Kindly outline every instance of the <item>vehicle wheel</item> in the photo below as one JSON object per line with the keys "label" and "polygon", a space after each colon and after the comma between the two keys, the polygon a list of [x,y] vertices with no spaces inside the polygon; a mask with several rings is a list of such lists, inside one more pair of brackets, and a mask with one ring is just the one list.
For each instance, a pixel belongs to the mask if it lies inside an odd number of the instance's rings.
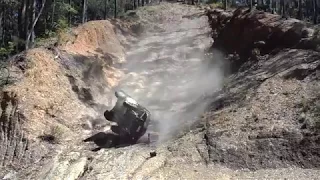
{"label": "vehicle wheel", "polygon": [[114,115],[113,111],[106,110],[104,113],[104,116],[107,120],[112,121],[113,121],[113,115]]}
{"label": "vehicle wheel", "polygon": [[120,134],[120,127],[118,126],[112,125],[111,128],[112,132],[117,133],[115,134]]}

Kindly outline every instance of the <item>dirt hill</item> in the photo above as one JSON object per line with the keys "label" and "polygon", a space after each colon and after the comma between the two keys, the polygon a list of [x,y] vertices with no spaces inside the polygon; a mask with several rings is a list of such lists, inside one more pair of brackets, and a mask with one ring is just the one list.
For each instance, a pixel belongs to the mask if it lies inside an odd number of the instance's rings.
{"label": "dirt hill", "polygon": [[215,41],[212,48],[220,49],[230,54],[230,61],[233,72],[223,90],[212,106],[212,110],[208,118],[208,129],[207,133],[210,150],[210,157],[213,162],[221,163],[233,168],[248,168],[252,169],[289,167],[293,166],[305,168],[319,168],[320,157],[318,151],[320,147],[319,140],[320,99],[319,92],[320,88],[319,84],[320,56],[318,49],[319,36],[317,27],[311,25],[295,19],[286,19],[276,15],[258,11],[251,11],[247,9],[239,9],[233,12],[225,12],[221,10],[208,11],[208,15],[215,33]]}
{"label": "dirt hill", "polygon": [[[58,46],[46,48],[36,48],[20,54],[10,59],[8,67],[9,73],[9,82],[1,91],[1,105],[2,103],[1,119],[2,133],[0,153],[2,158],[1,162],[4,167],[8,167],[12,166],[18,169],[40,160],[50,153],[56,146],[63,145],[75,141],[80,142],[85,136],[82,132],[82,126],[87,126],[89,120],[102,118],[103,111],[110,105],[110,88],[116,85],[122,73],[111,65],[114,63],[123,62],[125,57],[124,45],[126,39],[121,39],[122,35],[116,26],[120,25],[129,27],[128,29],[122,28],[130,33],[130,25],[114,21],[113,23],[107,21],[92,21],[75,28],[70,32],[61,34],[59,39]],[[128,39],[132,36],[127,35]],[[4,75],[8,74],[4,71]]]}

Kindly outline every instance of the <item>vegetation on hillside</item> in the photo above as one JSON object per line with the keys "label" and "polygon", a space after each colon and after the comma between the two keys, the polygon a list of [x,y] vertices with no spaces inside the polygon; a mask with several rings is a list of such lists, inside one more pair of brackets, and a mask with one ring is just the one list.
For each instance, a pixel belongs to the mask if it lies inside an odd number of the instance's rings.
{"label": "vegetation on hillside", "polygon": [[226,9],[229,7],[235,7],[244,6],[252,8],[256,7],[257,9],[267,11],[265,12],[275,13],[279,14],[285,17],[290,17],[300,19],[300,20],[311,21],[316,25],[319,21],[318,14],[319,16],[320,1],[318,0],[208,0],[207,3],[212,3],[217,5]]}
{"label": "vegetation on hillside", "polygon": [[37,41],[41,41],[42,39],[56,36],[56,33],[67,28],[81,24],[91,20],[99,20],[117,17],[122,15],[127,11],[151,3],[151,0],[96,0],[92,1],[84,0],[2,0],[0,3],[0,60],[8,58],[11,55],[24,50],[34,47],[37,43]]}

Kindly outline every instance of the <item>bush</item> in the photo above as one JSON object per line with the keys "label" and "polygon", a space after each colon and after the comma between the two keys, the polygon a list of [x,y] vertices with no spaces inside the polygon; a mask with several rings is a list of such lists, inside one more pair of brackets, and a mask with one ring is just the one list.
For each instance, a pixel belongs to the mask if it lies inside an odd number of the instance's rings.
{"label": "bush", "polygon": [[6,59],[15,52],[15,44],[12,42],[8,42],[8,45],[4,47],[1,47],[0,50],[0,60],[4,60]]}

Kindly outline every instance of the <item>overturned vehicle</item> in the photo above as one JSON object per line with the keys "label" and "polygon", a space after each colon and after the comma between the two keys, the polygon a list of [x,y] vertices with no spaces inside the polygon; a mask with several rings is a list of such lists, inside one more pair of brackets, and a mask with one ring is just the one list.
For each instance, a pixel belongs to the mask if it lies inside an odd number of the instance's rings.
{"label": "overturned vehicle", "polygon": [[135,144],[146,132],[150,122],[151,115],[149,111],[144,107],[137,103],[137,101],[121,90],[115,92],[115,96],[117,97],[117,101],[115,105],[111,110],[106,110],[104,113],[104,117],[109,121],[117,123],[111,126],[111,130],[113,135],[112,138],[106,139],[106,143],[103,147],[110,147],[116,144]]}
{"label": "overturned vehicle", "polygon": [[111,110],[107,110],[104,112],[104,116],[107,120],[115,123],[116,125],[111,125],[111,132],[107,133],[104,132],[100,132],[84,140],[84,142],[93,141],[100,147],[95,150],[99,150],[101,148],[108,148],[121,145],[128,145],[135,144],[146,132],[151,120],[151,115],[149,111],[144,107],[137,103],[138,102],[123,91],[115,91],[115,96],[117,97],[117,101],[115,105]]}

